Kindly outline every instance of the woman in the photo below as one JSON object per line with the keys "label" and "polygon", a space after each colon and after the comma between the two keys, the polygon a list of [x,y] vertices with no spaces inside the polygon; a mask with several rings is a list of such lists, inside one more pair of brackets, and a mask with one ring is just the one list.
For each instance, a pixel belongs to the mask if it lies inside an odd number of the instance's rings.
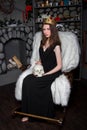
{"label": "woman", "polygon": [[[42,27],[42,37],[41,44],[39,50],[40,60],[35,63],[38,64],[42,64],[45,72],[42,77],[37,77],[33,74],[28,75],[24,80],[23,82],[22,93],[22,112],[31,114],[40,115],[38,116],[54,117],[54,106],[52,98],[51,89],[51,85],[52,83],[55,79],[57,77],[61,74],[62,61],[61,60],[61,46],[60,41],[58,35],[58,31],[56,27],[56,24],[54,20],[50,18],[48,18],[44,20]],[[24,122],[28,120],[28,117],[23,117],[22,120],[22,122]]]}

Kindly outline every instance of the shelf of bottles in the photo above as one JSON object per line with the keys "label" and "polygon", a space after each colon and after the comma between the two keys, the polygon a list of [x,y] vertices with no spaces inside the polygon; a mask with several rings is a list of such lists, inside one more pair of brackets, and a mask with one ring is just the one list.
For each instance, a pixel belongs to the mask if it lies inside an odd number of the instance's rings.
{"label": "shelf of bottles", "polygon": [[38,1],[40,0],[35,0],[34,9],[34,18],[36,31],[41,29],[42,24],[43,20],[43,18],[49,16],[53,17],[56,21],[58,25],[57,28],[58,26],[58,30],[63,31],[71,31],[78,35],[79,38],[81,34],[80,35],[81,23],[81,9],[82,3],[81,5],[81,0],[47,0],[43,1],[45,0]]}

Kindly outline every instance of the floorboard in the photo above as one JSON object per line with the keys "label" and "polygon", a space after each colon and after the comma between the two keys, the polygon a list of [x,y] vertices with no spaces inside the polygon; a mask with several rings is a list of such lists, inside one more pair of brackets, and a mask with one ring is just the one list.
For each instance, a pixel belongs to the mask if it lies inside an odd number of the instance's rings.
{"label": "floorboard", "polygon": [[0,130],[61,130],[59,129],[66,130],[87,130],[87,80],[76,80],[75,82],[74,80],[72,91],[70,97],[69,104],[67,110],[67,111],[63,125],[64,126],[59,126],[58,124],[51,122],[41,121],[37,121],[22,123],[21,120],[21,116],[18,116],[18,115],[14,118],[12,117],[12,113],[14,109],[15,108],[21,104],[15,99],[14,94],[15,87],[15,83],[3,86],[0,86]]}

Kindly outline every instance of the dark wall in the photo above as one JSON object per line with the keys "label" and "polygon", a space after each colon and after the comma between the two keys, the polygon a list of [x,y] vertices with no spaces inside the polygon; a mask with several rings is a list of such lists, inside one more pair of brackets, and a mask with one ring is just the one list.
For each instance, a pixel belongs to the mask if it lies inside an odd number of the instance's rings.
{"label": "dark wall", "polygon": [[86,30],[87,32],[87,8],[84,9],[83,7],[83,20],[82,18],[83,26],[83,31],[85,31]]}
{"label": "dark wall", "polygon": [[84,79],[87,79],[87,2],[83,5],[82,16],[82,26],[83,24],[82,29],[82,40],[81,53],[81,68],[80,66],[81,70],[81,76],[80,77]]}

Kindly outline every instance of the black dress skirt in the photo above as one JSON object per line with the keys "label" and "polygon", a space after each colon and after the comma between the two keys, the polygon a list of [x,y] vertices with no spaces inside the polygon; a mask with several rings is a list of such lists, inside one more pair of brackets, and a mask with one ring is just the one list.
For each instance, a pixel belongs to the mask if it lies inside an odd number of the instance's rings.
{"label": "black dress skirt", "polygon": [[[22,93],[22,112],[31,114],[40,115],[38,116],[54,117],[54,104],[52,99],[51,86],[52,83],[55,79],[57,77],[61,74],[61,70],[57,72],[56,73],[40,77],[37,77],[32,74],[31,74],[26,77],[25,78],[23,82]],[[56,64],[56,59],[54,51],[55,46],[59,44],[57,43],[55,43],[54,46],[53,46],[49,48],[44,51],[42,47],[40,47],[39,51],[42,64],[44,68],[44,71],[47,72],[49,71],[56,66],[57,62]]]}

